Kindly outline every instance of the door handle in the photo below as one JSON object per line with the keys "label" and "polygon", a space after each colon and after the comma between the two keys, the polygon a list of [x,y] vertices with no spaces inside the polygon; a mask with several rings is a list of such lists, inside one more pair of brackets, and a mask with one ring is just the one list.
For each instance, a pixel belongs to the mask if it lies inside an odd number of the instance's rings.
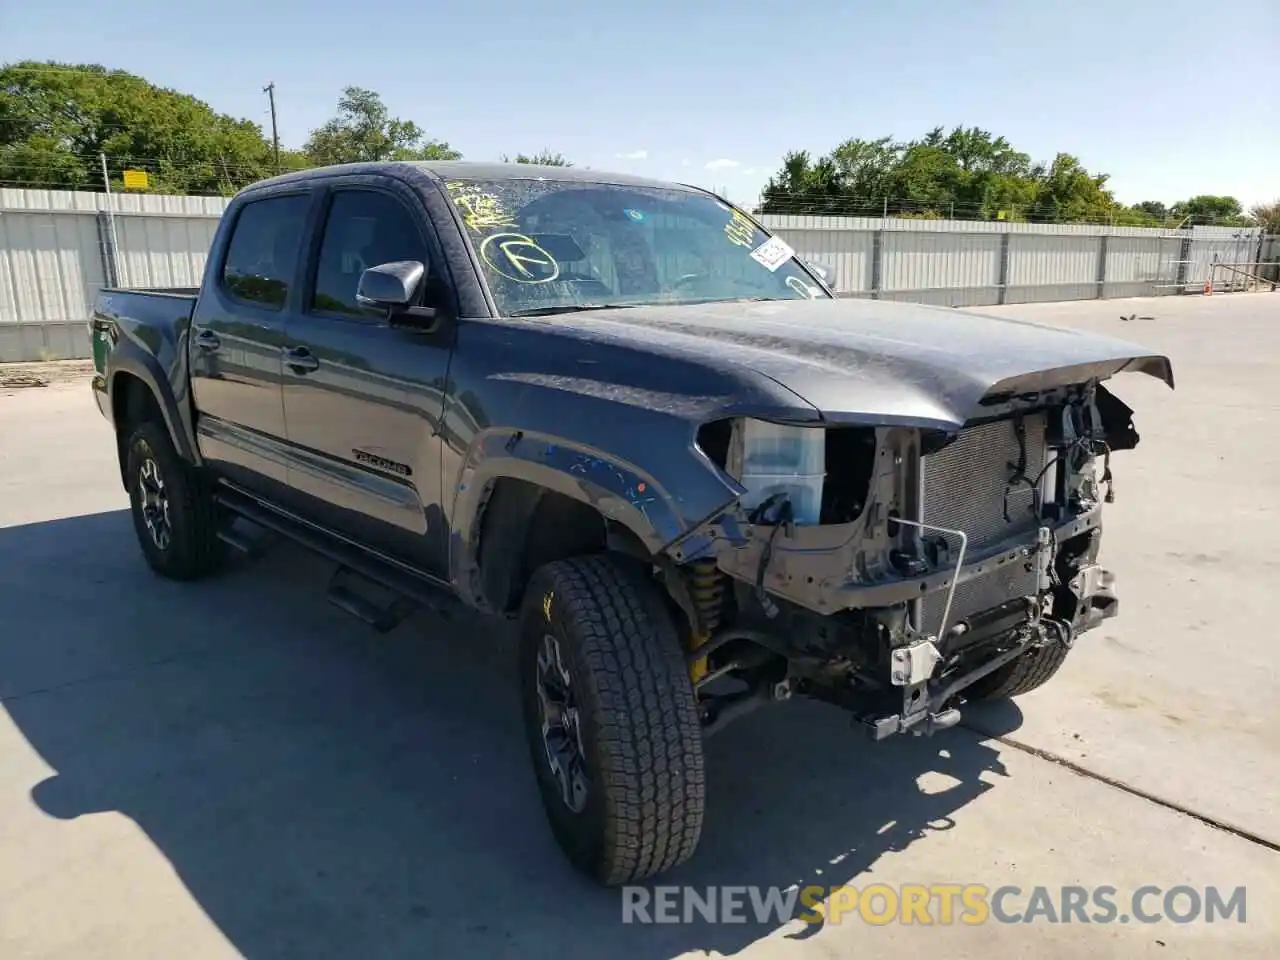
{"label": "door handle", "polygon": [[285,363],[296,373],[302,375],[317,370],[321,362],[313,355],[309,349],[300,345],[285,352]]}
{"label": "door handle", "polygon": [[214,351],[220,348],[220,339],[216,334],[209,330],[205,329],[200,331],[196,336],[195,341],[196,346],[201,349],[207,351]]}

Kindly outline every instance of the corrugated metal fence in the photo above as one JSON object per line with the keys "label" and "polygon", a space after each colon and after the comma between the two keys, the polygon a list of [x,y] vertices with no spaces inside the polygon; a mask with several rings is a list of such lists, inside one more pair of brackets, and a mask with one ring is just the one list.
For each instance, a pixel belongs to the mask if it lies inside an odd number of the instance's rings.
{"label": "corrugated metal fence", "polygon": [[81,358],[90,356],[86,323],[95,295],[104,285],[163,286],[199,286],[207,251],[227,200],[213,197],[130,195],[111,197],[115,217],[108,217],[105,194],[84,192],[0,189],[0,361]]}
{"label": "corrugated metal fence", "polygon": [[[1177,232],[1138,228],[965,221],[765,215],[764,224],[784,237],[802,256],[834,268],[842,295],[965,306],[1104,297],[1148,296],[1202,289],[1213,262],[1244,263],[1261,259],[1259,230],[1205,226]],[[151,287],[199,285],[212,235],[227,201],[221,198],[136,195],[112,196],[114,217],[108,217],[106,195],[93,193],[0,189],[0,361],[88,357],[86,322],[96,291],[108,284]]]}
{"label": "corrugated metal fence", "polygon": [[970,221],[823,217],[772,215],[761,218],[769,228],[781,234],[804,257],[830,265],[836,272],[840,293],[853,296],[916,301],[948,306],[975,306],[1039,301],[1148,296],[1202,291],[1212,263],[1243,263],[1258,259],[1262,232],[1253,228],[1201,227],[1178,231],[1147,228]]}

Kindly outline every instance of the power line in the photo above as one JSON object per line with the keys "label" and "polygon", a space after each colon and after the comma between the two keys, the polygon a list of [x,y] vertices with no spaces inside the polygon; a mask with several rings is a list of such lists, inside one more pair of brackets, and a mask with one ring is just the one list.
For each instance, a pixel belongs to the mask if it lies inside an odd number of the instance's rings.
{"label": "power line", "polygon": [[[1063,218],[1045,204],[1003,203],[999,201],[963,201],[884,196],[816,195],[803,192],[787,192],[767,188],[751,207],[779,215],[872,217],[929,214],[929,219],[1095,224],[1172,227],[1171,223],[1155,222],[1122,209],[1082,220]],[[273,138],[274,172],[267,157],[231,159],[218,156],[150,156],[110,152],[110,165],[145,169],[159,178],[220,180],[225,186],[244,185],[280,170],[278,138]],[[4,147],[0,147],[0,161],[9,172],[47,175],[56,162],[72,159],[85,166],[98,163],[99,152],[55,149],[49,153],[50,163],[37,162],[29,155],[24,155],[24,162],[4,161]],[[60,188],[70,186],[65,179],[10,178],[6,181]],[[1188,221],[1197,225],[1213,225],[1220,219],[1213,216],[1194,216]],[[37,123],[1,117],[0,123]],[[273,102],[274,82],[263,89]],[[1231,217],[1227,225],[1239,226],[1239,218]]]}
{"label": "power line", "polygon": [[[111,131],[128,133],[149,132],[150,128],[142,124],[106,123],[92,123],[85,125],[80,119],[69,117],[42,118],[0,117],[0,128],[54,132],[59,125],[68,124],[79,130],[89,130],[95,133]],[[246,119],[238,119],[225,115],[217,115],[217,119],[211,122],[204,128],[213,133],[232,133],[243,132],[233,129],[243,124],[247,124],[257,127],[261,126],[258,122]]]}
{"label": "power line", "polygon": [[[102,192],[100,179],[96,179],[91,168],[86,168],[84,181],[70,184],[65,180],[48,178],[48,166],[31,164],[12,164],[0,167],[0,187],[60,190],[79,190],[83,192]],[[183,196],[224,196],[263,177],[270,172],[257,168],[211,162],[200,165],[200,178],[206,180],[222,181],[218,187],[198,188],[185,183]],[[1173,229],[1170,223],[1153,224],[1120,217],[1079,220],[1063,220],[1050,213],[1038,213],[1033,211],[1005,221],[974,217],[950,218],[952,222],[995,222],[1053,224],[1067,226],[1128,226]],[[1217,217],[1193,217],[1189,221],[1195,225],[1215,225]],[[802,216],[839,217],[839,213],[821,212]],[[31,176],[4,176],[6,172],[30,172]],[[185,167],[168,171],[180,180]],[[1246,223],[1233,223],[1225,225],[1247,229],[1254,226]],[[889,219],[920,219],[892,214]],[[977,237],[974,242],[985,242],[985,234]],[[870,198],[875,205],[883,198]],[[878,213],[866,219],[881,219]],[[165,170],[156,175],[163,177]]]}
{"label": "power line", "polygon": [[[803,194],[780,194],[775,191],[748,205],[778,215],[880,218],[886,211],[894,218],[922,219],[919,214],[935,214],[927,219],[962,221],[992,221],[1095,224],[1172,227],[1173,222],[1157,223],[1123,210],[1083,219],[1065,218],[1046,206],[984,204],[979,202],[928,201],[911,198],[875,196],[860,197],[838,196],[815,197]],[[271,159],[237,160],[219,157],[150,157],[116,153],[108,158],[112,166],[143,169],[161,179],[168,178],[178,181],[198,179],[247,184],[272,174]],[[3,169],[10,172],[9,180],[58,188],[72,186],[64,179],[50,179],[50,173],[59,160],[74,159],[80,166],[87,184],[95,179],[88,173],[98,161],[98,154],[60,151],[50,154],[50,162],[38,162],[30,157],[3,163]],[[1192,216],[1189,222],[1199,225],[1213,225],[1219,218],[1208,216]],[[1007,212],[1004,219],[992,213],[1000,210]]]}
{"label": "power line", "polygon": [[[270,157],[264,155],[260,160],[250,159],[231,160],[218,155],[198,157],[148,157],[139,155],[115,153],[107,151],[108,161],[114,165],[161,166],[177,168],[194,168],[207,165],[227,166],[247,170],[258,170],[271,165]],[[69,159],[89,163],[96,163],[100,152],[76,152],[59,150],[49,152],[48,157],[53,161]],[[29,154],[21,165],[30,166],[49,166],[53,163],[34,163]],[[0,162],[4,161],[3,147],[0,147]]]}
{"label": "power line", "polygon": [[[893,212],[939,212],[956,213],[1003,209],[1011,211],[1039,210],[1039,205],[1003,204],[995,202],[936,200],[880,195],[832,195],[828,196],[771,191],[758,198],[756,204],[772,207],[770,213],[789,214],[820,213],[826,215],[881,215],[886,206]],[[256,172],[267,164],[267,159],[230,161],[217,156],[193,157],[169,156],[152,156],[112,152],[108,158],[113,164],[128,164],[165,166],[180,170],[216,165],[220,168]],[[87,162],[97,162],[98,152],[57,150],[49,155],[54,158],[71,158]],[[41,167],[28,161],[26,167]],[[939,219],[957,219],[952,216],[944,216]]]}

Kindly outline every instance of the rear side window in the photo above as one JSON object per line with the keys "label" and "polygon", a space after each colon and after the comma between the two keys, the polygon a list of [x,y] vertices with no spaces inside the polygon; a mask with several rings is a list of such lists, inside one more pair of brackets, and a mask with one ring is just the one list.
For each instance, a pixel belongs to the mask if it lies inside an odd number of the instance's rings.
{"label": "rear side window", "polygon": [[290,284],[295,276],[310,199],[307,195],[290,195],[248,202],[241,210],[234,226],[222,272],[222,285],[232,296],[273,309],[281,309],[286,302]]}

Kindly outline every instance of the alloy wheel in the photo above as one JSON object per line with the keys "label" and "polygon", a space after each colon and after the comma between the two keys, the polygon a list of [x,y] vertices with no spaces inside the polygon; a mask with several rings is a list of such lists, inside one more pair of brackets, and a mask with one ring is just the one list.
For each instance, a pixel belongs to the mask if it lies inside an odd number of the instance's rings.
{"label": "alloy wheel", "polygon": [[547,763],[560,788],[563,801],[570,810],[577,813],[585,808],[588,792],[587,775],[579,712],[570,674],[563,662],[558,640],[547,633],[537,656],[535,681],[541,719],[541,730]]}
{"label": "alloy wheel", "polygon": [[162,551],[167,550],[172,540],[172,526],[170,518],[170,499],[159,466],[152,457],[144,460],[139,469],[139,490],[143,522],[155,546]]}

